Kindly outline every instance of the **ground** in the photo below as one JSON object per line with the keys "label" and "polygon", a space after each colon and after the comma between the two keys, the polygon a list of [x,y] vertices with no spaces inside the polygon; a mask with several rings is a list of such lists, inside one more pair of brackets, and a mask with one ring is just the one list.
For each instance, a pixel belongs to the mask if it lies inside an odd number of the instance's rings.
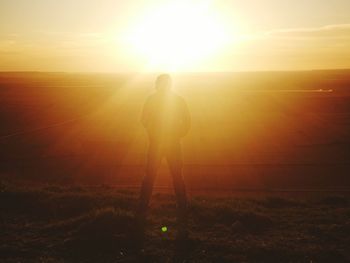
{"label": "ground", "polygon": [[[133,235],[135,228],[133,213],[137,198],[137,190],[116,188],[108,185],[94,186],[73,185],[69,186],[50,185],[25,187],[2,181],[0,197],[0,227],[1,231],[0,242],[0,262],[7,262],[350,262],[350,196],[345,194],[325,193],[306,193],[292,194],[276,193],[244,194],[230,193],[225,195],[190,193],[190,239],[182,249],[175,241],[176,204],[172,192],[155,192],[152,199],[152,206],[148,219],[146,241],[143,249],[137,249]],[[167,232],[162,231],[163,226],[167,226]]]}

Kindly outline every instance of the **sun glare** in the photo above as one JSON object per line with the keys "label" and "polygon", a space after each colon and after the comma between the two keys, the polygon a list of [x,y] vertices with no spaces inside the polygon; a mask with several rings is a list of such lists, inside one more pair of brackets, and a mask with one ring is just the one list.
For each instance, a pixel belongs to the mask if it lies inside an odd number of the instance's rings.
{"label": "sun glare", "polygon": [[173,3],[154,7],[141,18],[130,30],[127,39],[133,51],[138,53],[147,63],[147,69],[158,69],[170,71],[174,71],[185,70],[196,65],[200,61],[205,59],[219,51],[228,42],[228,37],[222,22],[218,18],[211,10],[208,2],[193,3],[177,1]]}

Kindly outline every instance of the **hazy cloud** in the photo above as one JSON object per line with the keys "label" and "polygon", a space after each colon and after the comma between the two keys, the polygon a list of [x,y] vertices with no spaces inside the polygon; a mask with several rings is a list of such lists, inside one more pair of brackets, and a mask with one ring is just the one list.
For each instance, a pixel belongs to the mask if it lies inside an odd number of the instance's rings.
{"label": "hazy cloud", "polygon": [[316,28],[303,28],[289,29],[275,30],[267,32],[267,35],[274,37],[291,38],[350,38],[350,24],[340,24],[338,25],[330,25],[322,27]]}

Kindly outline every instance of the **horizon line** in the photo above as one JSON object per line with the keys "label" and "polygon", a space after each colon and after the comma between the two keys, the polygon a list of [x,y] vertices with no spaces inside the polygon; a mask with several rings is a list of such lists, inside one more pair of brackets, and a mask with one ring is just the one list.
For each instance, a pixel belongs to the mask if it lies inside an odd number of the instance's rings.
{"label": "horizon line", "polygon": [[167,73],[176,75],[177,74],[219,74],[242,73],[272,73],[295,72],[304,72],[327,71],[350,71],[350,67],[348,68],[319,68],[311,69],[279,70],[275,69],[267,70],[244,70],[222,71],[181,71],[177,72],[157,71],[144,71],[146,72],[138,71],[56,71],[34,70],[0,70],[0,74],[7,73],[45,73],[68,74],[156,74]]}

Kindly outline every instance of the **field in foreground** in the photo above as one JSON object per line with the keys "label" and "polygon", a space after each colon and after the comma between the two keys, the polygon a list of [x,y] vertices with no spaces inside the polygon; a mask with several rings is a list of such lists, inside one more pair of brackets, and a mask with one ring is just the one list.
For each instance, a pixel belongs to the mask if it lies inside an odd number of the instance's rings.
{"label": "field in foreground", "polygon": [[[191,194],[190,207],[190,225],[191,239],[186,250],[179,253],[174,241],[175,212],[176,205],[172,193],[155,193],[152,200],[152,206],[148,220],[147,240],[142,255],[137,255],[134,242],[130,234],[134,228],[133,211],[136,202],[137,194],[134,190],[117,189],[109,186],[71,186],[67,187],[50,185],[43,187],[21,187],[8,183],[2,183],[0,194],[0,262],[177,262],[242,262],[350,262],[350,196],[326,193],[295,195],[286,196],[281,194],[241,195],[220,196],[212,194]],[[166,234],[161,231],[162,225],[168,227]]]}

